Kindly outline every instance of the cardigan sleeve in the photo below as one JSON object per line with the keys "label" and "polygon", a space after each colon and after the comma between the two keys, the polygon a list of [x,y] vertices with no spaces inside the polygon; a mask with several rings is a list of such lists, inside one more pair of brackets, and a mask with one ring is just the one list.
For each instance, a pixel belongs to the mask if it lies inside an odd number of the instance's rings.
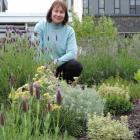
{"label": "cardigan sleeve", "polygon": [[66,62],[72,59],[76,59],[77,57],[77,45],[76,40],[75,33],[72,27],[71,27],[69,31],[69,32],[66,45],[67,45],[66,54],[65,53],[62,57],[58,58],[58,65],[61,65]]}
{"label": "cardigan sleeve", "polygon": [[41,21],[39,22],[35,25],[34,32],[34,39],[39,42],[39,46],[42,48],[44,46],[43,41],[43,34],[44,30],[43,32],[44,28],[43,30],[44,24],[45,21]]}

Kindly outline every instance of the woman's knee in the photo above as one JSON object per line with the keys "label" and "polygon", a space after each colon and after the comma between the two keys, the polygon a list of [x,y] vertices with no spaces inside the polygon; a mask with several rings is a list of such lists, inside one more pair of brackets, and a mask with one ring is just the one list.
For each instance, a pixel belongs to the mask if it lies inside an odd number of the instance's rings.
{"label": "woman's knee", "polygon": [[70,73],[75,76],[79,76],[81,73],[83,69],[83,67],[81,63],[74,59],[73,59],[69,61],[68,61],[64,67],[64,71],[68,71],[66,72]]}

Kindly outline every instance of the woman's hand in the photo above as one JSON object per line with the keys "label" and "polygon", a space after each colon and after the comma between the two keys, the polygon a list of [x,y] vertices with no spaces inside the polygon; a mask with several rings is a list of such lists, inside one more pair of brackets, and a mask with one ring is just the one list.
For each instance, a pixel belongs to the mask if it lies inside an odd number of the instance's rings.
{"label": "woman's hand", "polygon": [[58,59],[56,59],[53,61],[54,65],[57,65],[58,61]]}

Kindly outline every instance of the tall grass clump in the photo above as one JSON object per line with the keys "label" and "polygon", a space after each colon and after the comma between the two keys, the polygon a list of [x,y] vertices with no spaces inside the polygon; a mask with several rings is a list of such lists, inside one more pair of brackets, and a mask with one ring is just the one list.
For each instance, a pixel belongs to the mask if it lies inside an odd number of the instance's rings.
{"label": "tall grass clump", "polygon": [[94,84],[97,84],[101,82],[105,79],[112,75],[115,75],[116,73],[116,69],[115,60],[112,55],[113,54],[110,54],[106,48],[99,48],[101,49],[96,49],[93,51],[89,51],[85,54],[80,56],[79,57],[80,62],[83,64],[84,69],[80,77],[80,82],[83,83],[88,84],[86,85],[90,86]]}
{"label": "tall grass clump", "polygon": [[132,40],[125,40],[118,38],[116,38],[112,44],[113,45],[110,44],[107,48],[106,45],[102,44],[102,47],[87,48],[83,49],[83,51],[79,57],[79,59],[83,65],[84,67],[84,69],[80,78],[80,81],[89,85],[96,84],[97,84],[103,81],[111,76],[115,76],[118,75],[124,79],[131,81],[134,80],[133,74],[134,76],[134,74],[140,66],[139,55],[137,55],[138,48],[136,49],[137,46],[133,47],[132,46]]}

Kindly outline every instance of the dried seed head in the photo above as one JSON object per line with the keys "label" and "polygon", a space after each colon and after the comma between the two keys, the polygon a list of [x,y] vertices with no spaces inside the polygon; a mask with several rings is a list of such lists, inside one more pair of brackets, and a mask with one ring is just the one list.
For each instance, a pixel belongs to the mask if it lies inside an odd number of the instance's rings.
{"label": "dried seed head", "polygon": [[59,89],[58,88],[56,95],[56,101],[58,105],[61,105],[62,99],[62,97]]}
{"label": "dried seed head", "polygon": [[36,91],[36,98],[39,99],[40,99],[40,87],[37,85],[35,85]]}
{"label": "dried seed head", "polygon": [[9,82],[10,86],[13,86],[13,88],[16,84],[16,78],[14,74],[10,74],[9,78]]}
{"label": "dried seed head", "polygon": [[27,112],[29,110],[29,106],[28,101],[27,99],[23,99],[21,103],[21,106],[20,107],[23,112]]}
{"label": "dried seed head", "polygon": [[49,101],[48,104],[48,111],[51,111],[51,105]]}
{"label": "dried seed head", "polygon": [[0,125],[4,125],[5,123],[5,114],[2,112],[0,112]]}
{"label": "dried seed head", "polygon": [[31,82],[29,89],[31,97],[33,94],[33,84]]}

